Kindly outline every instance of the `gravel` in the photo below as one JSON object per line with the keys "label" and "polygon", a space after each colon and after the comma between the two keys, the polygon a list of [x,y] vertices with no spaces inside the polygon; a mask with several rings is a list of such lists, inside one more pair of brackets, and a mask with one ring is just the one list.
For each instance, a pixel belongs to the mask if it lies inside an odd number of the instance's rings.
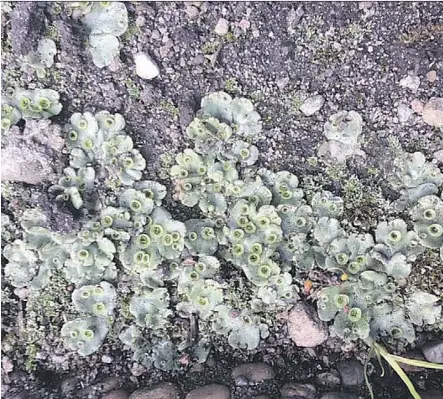
{"label": "gravel", "polygon": [[[73,112],[108,110],[122,113],[136,146],[149,160],[145,178],[158,178],[161,162],[160,155],[167,151],[173,153],[189,146],[183,129],[194,115],[203,96],[216,90],[223,90],[252,99],[264,121],[264,131],[258,146],[260,150],[260,165],[275,170],[288,170],[299,175],[302,186],[309,185],[309,173],[322,177],[321,184],[339,195],[344,192],[344,181],[324,175],[322,165],[312,166],[323,138],[322,127],[330,115],[341,110],[356,110],[365,121],[362,148],[369,155],[363,160],[348,160],[345,180],[355,175],[364,186],[378,185],[381,162],[386,158],[389,140],[395,139],[407,151],[421,150],[430,159],[443,148],[440,131],[421,117],[418,102],[425,104],[432,98],[440,98],[443,91],[443,52],[435,29],[441,26],[442,3],[302,3],[165,3],[126,2],[131,22],[129,31],[121,37],[120,60],[111,68],[96,69],[83,45],[88,36],[79,22],[63,14],[55,17],[42,4],[28,2],[12,5],[15,10],[2,18],[2,66],[6,84],[24,87],[51,87],[61,93],[64,110],[53,122],[63,125]],[[263,394],[276,398],[281,387],[289,381],[312,382],[323,356],[344,357],[341,344],[331,337],[327,341],[327,329],[314,321],[315,340],[309,343],[306,331],[302,343],[316,346],[314,358],[307,357],[280,325],[271,332],[271,336],[252,353],[234,350],[225,342],[217,342],[214,354],[216,366],[202,373],[145,371],[142,375],[131,375],[132,355],[118,340],[109,339],[96,355],[80,358],[65,350],[55,335],[49,335],[38,351],[48,359],[36,363],[36,372],[12,377],[8,384],[11,395],[20,390],[30,391],[30,396],[52,399],[60,398],[60,381],[68,375],[76,375],[85,388],[106,377],[119,375],[131,382],[128,392],[163,381],[172,381],[182,397],[196,387],[214,383],[230,385],[237,398],[244,399]],[[51,221],[61,229],[76,230],[79,216],[55,205],[52,197],[46,194],[48,181],[31,186],[21,184],[21,199],[2,201],[2,208],[10,214],[27,206],[40,205],[51,214]],[[23,71],[17,55],[27,53],[44,34],[46,20],[58,29],[56,62],[45,78],[39,79],[30,71]],[[263,391],[254,391],[255,386],[233,387],[231,372],[236,365],[250,362],[271,364],[276,376],[263,384]],[[374,377],[377,399],[407,397],[407,391],[401,382]],[[137,75],[134,58],[137,53],[145,53],[160,66],[161,74],[151,81]],[[12,336],[17,324],[18,298],[11,294],[4,299],[12,302],[2,307],[3,322]],[[17,370],[24,370],[26,359],[24,348],[12,345],[7,353]],[[301,110],[304,101],[313,95],[322,95],[324,105],[310,117]],[[360,207],[357,215],[350,215],[349,222],[374,220],[374,207]],[[433,388],[443,389],[441,378],[423,371],[421,381]],[[416,112],[402,124],[398,113],[399,104],[409,105]],[[417,334],[423,342],[434,338],[433,332],[422,331]],[[58,153],[59,169],[68,164]],[[110,364],[101,361],[103,355],[113,356]],[[401,87],[399,81],[409,77],[408,87]],[[371,180],[371,174],[375,169],[377,178]],[[297,325],[296,334],[306,326]],[[351,349],[358,355],[358,344]]]}

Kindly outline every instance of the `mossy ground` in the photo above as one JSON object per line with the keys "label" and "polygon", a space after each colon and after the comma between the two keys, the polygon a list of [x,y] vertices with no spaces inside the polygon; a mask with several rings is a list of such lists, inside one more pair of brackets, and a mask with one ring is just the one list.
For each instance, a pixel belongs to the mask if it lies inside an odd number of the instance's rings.
{"label": "mossy ground", "polygon": [[[428,157],[443,147],[443,136],[413,115],[407,123],[398,122],[397,106],[417,98],[424,101],[443,92],[441,3],[332,3],[328,4],[208,3],[147,3],[127,2],[132,27],[123,35],[119,69],[96,69],[84,47],[86,33],[64,13],[55,16],[46,13],[50,26],[56,27],[57,61],[44,78],[20,70],[20,64],[13,53],[12,36],[9,13],[2,14],[2,69],[9,83],[16,86],[49,87],[60,92],[64,110],[53,122],[63,124],[73,112],[108,110],[123,113],[136,144],[148,161],[145,177],[165,179],[161,154],[178,152],[188,145],[182,133],[198,108],[200,98],[216,89],[251,98],[265,121],[263,137],[259,144],[261,165],[277,171],[286,169],[298,175],[305,192],[321,186],[345,198],[346,216],[351,225],[368,231],[390,214],[388,201],[395,199],[382,178],[386,160],[392,159],[398,144],[408,151],[420,150]],[[218,343],[212,367],[206,365],[203,373],[193,370],[178,374],[149,371],[138,377],[131,375],[131,354],[123,350],[116,333],[111,334],[100,351],[87,359],[65,352],[57,334],[64,317],[69,317],[70,287],[60,276],[29,311],[25,313],[24,304],[3,282],[2,304],[4,355],[11,358],[16,374],[6,376],[5,383],[11,385],[11,391],[27,388],[43,398],[59,398],[61,380],[76,375],[82,387],[107,376],[122,376],[130,387],[168,380],[176,382],[185,391],[204,383],[217,382],[230,384],[229,370],[239,362],[263,360],[276,366],[278,378],[270,384],[254,391],[249,388],[236,388],[234,397],[245,398],[255,393],[266,393],[274,397],[284,381],[312,381],[316,373],[339,358],[352,357],[365,358],[366,348],[356,345],[346,349],[333,339],[313,353],[295,348],[285,336],[284,325],[277,321],[269,338],[250,354],[232,350],[225,342]],[[315,155],[322,138],[322,128],[329,115],[342,109],[359,111],[365,121],[363,149],[367,159],[350,161],[346,168],[327,168]],[[26,208],[37,204],[50,211],[55,229],[68,230],[78,227],[78,215],[55,205],[47,192],[50,183],[36,186],[12,185],[10,190],[2,189],[2,210],[13,217]],[[415,264],[406,289],[418,287],[441,296],[443,267],[435,256],[425,253]],[[148,83],[136,76],[133,55],[138,51],[145,51],[155,58],[161,69],[160,77]],[[394,375],[376,380],[377,398],[405,397],[405,389]],[[298,109],[308,95],[320,93],[327,99],[322,109],[312,117],[305,117]],[[420,372],[412,375],[415,384],[429,389],[443,387],[441,374]],[[413,72],[422,79],[416,94],[399,86],[399,80]],[[168,196],[168,206],[175,218],[186,219],[190,211],[181,207]],[[217,36],[213,29],[221,16],[231,23],[228,37]],[[441,334],[441,326],[434,326],[418,334],[418,345]],[[309,277],[319,286],[328,283],[329,276],[314,272]],[[426,72],[435,69],[439,78],[434,83],[426,80]],[[300,5],[303,14],[296,23],[291,16]],[[112,355],[113,363],[103,363],[103,355]],[[244,30],[239,23],[243,20],[250,21],[250,27]]]}

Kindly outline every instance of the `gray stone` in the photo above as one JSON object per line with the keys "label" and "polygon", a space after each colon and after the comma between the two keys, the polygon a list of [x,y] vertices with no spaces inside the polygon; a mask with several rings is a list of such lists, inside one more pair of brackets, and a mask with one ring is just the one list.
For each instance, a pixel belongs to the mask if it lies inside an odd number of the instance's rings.
{"label": "gray stone", "polygon": [[199,14],[199,12],[198,8],[193,5],[188,5],[186,8],[186,13],[190,19],[192,19],[196,18]]}
{"label": "gray stone", "polygon": [[253,384],[257,383],[274,378],[275,374],[272,368],[268,365],[264,363],[252,363],[248,364],[242,364],[233,369],[231,376],[235,380],[241,377],[245,377],[248,382]]}
{"label": "gray stone", "polygon": [[105,395],[100,398],[103,399],[128,399],[129,397],[129,393],[123,390],[114,390]]}
{"label": "gray stone", "polygon": [[105,379],[86,387],[81,390],[77,392],[78,397],[89,397],[90,395],[105,394],[109,392],[117,390],[121,388],[124,382],[122,378],[118,377],[111,377],[106,379]]}
{"label": "gray stone", "polygon": [[397,106],[398,119],[400,123],[404,123],[408,121],[411,116],[414,112],[413,110],[406,105],[404,104],[399,104],[398,108]]}
{"label": "gray stone", "polygon": [[220,18],[217,23],[214,30],[217,35],[223,36],[227,34],[229,30],[229,23],[226,19],[222,18]]}
{"label": "gray stone", "polygon": [[429,71],[426,75],[428,81],[432,83],[437,79],[437,74],[435,70],[430,70],[432,71]]}
{"label": "gray stone", "polygon": [[282,90],[286,87],[289,82],[289,77],[284,77],[277,80],[276,81],[277,87],[281,90]]}
{"label": "gray stone", "polygon": [[425,357],[427,361],[435,363],[443,364],[443,340],[436,340],[434,341],[428,342],[428,343],[424,345],[422,349],[424,356]]}
{"label": "gray stone", "polygon": [[68,394],[72,392],[76,389],[79,382],[79,379],[76,377],[67,377],[61,384],[60,389],[63,396],[67,396]]}
{"label": "gray stone", "polygon": [[411,107],[414,112],[421,115],[422,112],[424,107],[423,103],[419,100],[418,99],[414,99],[411,103]]}
{"label": "gray stone", "polygon": [[143,79],[149,80],[153,79],[158,76],[160,72],[159,68],[154,60],[147,54],[140,52],[142,53],[137,53],[134,57],[136,68],[136,74]]}
{"label": "gray stone", "polygon": [[436,151],[433,155],[433,156],[437,161],[442,162],[443,162],[443,148],[442,150]]}
{"label": "gray stone", "polygon": [[329,372],[318,373],[315,380],[318,385],[328,388],[334,388],[340,385],[341,381],[339,373],[335,370],[332,370]]}
{"label": "gray stone", "polygon": [[191,391],[186,395],[186,399],[231,399],[230,389],[224,385],[212,384],[197,388]]}
{"label": "gray stone", "polygon": [[310,384],[294,383],[287,383],[282,387],[281,392],[281,399],[315,399],[316,394],[316,390],[314,386]]}
{"label": "gray stone", "polygon": [[347,387],[351,387],[361,385],[364,381],[364,369],[363,365],[359,362],[355,360],[345,360],[347,361],[340,362],[337,366],[338,371],[341,377],[343,385]]}
{"label": "gray stone", "polygon": [[328,392],[328,393],[323,394],[320,399],[358,399],[359,397],[357,395],[349,393],[332,392]]}
{"label": "gray stone", "polygon": [[288,334],[298,347],[314,347],[325,342],[328,337],[328,332],[324,323],[320,321],[315,310],[307,304],[301,303],[297,303],[292,309],[288,315]]}
{"label": "gray stone", "polygon": [[28,120],[22,134],[17,126],[13,126],[8,132],[6,145],[2,150],[1,177],[2,181],[24,182],[30,184],[37,184],[45,181],[54,179],[56,170],[61,168],[59,154],[64,145],[64,141],[61,136],[61,128],[56,125],[52,125],[49,120]]}
{"label": "gray stone", "polygon": [[131,394],[128,399],[179,399],[180,397],[179,392],[173,384],[169,383],[161,383],[151,388],[145,388],[139,389]]}
{"label": "gray stone", "polygon": [[307,116],[311,116],[317,112],[321,109],[325,101],[324,97],[320,95],[316,95],[310,97],[306,99],[302,105],[300,107],[300,111],[304,113]]}
{"label": "gray stone", "polygon": [[400,86],[406,88],[410,89],[413,93],[417,92],[418,89],[420,84],[420,78],[417,76],[408,75],[408,76],[400,80]]}
{"label": "gray stone", "polygon": [[424,122],[432,126],[443,127],[443,98],[433,97],[426,103],[422,111],[422,115]]}

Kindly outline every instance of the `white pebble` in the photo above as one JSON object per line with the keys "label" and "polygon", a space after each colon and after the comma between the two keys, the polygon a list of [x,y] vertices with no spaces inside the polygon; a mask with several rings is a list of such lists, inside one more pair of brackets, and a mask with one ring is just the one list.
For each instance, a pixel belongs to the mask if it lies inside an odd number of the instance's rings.
{"label": "white pebble", "polygon": [[158,76],[160,72],[158,67],[154,60],[148,55],[144,53],[139,53],[134,56],[136,67],[136,74],[141,78],[149,80],[153,79]]}

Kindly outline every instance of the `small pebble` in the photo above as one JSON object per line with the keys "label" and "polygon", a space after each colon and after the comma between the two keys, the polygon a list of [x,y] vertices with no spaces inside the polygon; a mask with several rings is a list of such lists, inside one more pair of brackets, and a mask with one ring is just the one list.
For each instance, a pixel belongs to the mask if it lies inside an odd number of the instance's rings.
{"label": "small pebble", "polygon": [[423,110],[424,105],[423,104],[420,100],[416,99],[414,99],[410,104],[413,111],[418,114],[421,114]]}
{"label": "small pebble", "polygon": [[158,76],[160,72],[158,67],[154,60],[148,55],[144,53],[139,53],[134,56],[136,67],[136,74],[143,79],[151,80]]}
{"label": "small pebble", "polygon": [[103,363],[105,363],[109,364],[113,362],[113,358],[112,357],[107,355],[103,355],[101,360],[102,360]]}
{"label": "small pebble", "polygon": [[400,86],[406,88],[410,89],[413,93],[417,92],[418,89],[420,84],[420,78],[417,76],[408,75],[408,76],[400,80]]}
{"label": "small pebble", "polygon": [[215,27],[215,33],[221,36],[223,36],[227,34],[229,30],[229,24],[227,20],[223,18],[220,18]]}
{"label": "small pebble", "polygon": [[432,70],[428,72],[426,76],[428,81],[432,83],[436,81],[437,77],[437,74],[435,70]]}

